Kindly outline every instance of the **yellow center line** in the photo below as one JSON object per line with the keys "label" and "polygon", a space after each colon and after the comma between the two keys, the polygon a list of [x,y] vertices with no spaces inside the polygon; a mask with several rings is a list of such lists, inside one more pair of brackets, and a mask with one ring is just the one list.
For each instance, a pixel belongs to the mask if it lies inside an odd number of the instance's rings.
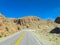
{"label": "yellow center line", "polygon": [[23,38],[26,32],[23,32],[22,34],[18,39],[14,45],[19,45]]}

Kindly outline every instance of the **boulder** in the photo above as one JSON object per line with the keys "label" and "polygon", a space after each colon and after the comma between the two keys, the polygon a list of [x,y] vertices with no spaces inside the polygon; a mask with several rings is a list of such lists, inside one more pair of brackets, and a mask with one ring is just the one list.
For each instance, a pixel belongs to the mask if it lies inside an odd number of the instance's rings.
{"label": "boulder", "polygon": [[60,16],[58,16],[55,21],[56,23],[60,24]]}
{"label": "boulder", "polygon": [[50,33],[54,33],[59,34],[60,32],[60,28],[56,27],[50,31]]}

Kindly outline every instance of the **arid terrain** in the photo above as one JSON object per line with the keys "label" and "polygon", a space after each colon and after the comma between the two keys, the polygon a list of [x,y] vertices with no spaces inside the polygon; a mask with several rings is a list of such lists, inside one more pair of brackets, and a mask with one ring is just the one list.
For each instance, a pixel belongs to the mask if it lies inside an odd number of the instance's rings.
{"label": "arid terrain", "polygon": [[[12,34],[13,33],[14,33],[23,29],[38,29],[39,31],[39,29],[49,33],[51,31],[53,31],[51,30],[57,27],[60,28],[60,24],[56,23],[57,21],[56,22],[49,20],[51,19],[45,20],[44,20],[34,16],[28,16],[20,18],[15,19],[17,18],[7,18],[1,14],[0,15],[0,38],[3,37],[5,37]],[[59,21],[60,21],[60,20],[59,19]]]}
{"label": "arid terrain", "polygon": [[[40,37],[41,40],[44,42],[46,42],[45,44],[50,43],[50,45],[52,45],[52,43],[50,42],[49,41],[56,41],[53,43],[53,45],[55,45],[55,43],[57,44],[58,42],[60,42],[60,34],[59,33],[60,33],[60,25],[59,22],[60,22],[60,17],[57,17],[55,21],[50,20],[49,18],[48,20],[43,20],[43,19],[34,16],[26,16],[26,17],[18,18],[16,19],[16,18],[7,18],[1,14],[0,14],[0,38],[5,37],[22,30],[22,29],[35,29],[36,31],[34,32],[37,35],[37,37]],[[47,43],[46,41],[48,41]],[[60,45],[60,43],[59,44]],[[47,40],[46,39],[47,39]]]}

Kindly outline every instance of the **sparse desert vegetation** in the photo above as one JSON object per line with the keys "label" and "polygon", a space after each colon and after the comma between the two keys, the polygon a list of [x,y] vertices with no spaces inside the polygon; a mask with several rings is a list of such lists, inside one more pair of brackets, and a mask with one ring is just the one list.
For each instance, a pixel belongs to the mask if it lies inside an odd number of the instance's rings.
{"label": "sparse desert vegetation", "polygon": [[[53,30],[54,29],[57,27],[59,30],[57,32],[60,30],[60,24],[59,24],[56,22],[49,20],[51,19],[45,20],[44,20],[40,18],[33,16],[29,16],[21,18],[15,19],[17,18],[8,18],[4,17],[1,13],[0,16],[0,38],[5,37],[6,37],[15,33],[24,29],[35,29],[36,31],[34,33],[39,39],[40,40],[42,44],[47,45],[60,45],[59,41],[60,43],[60,34],[56,34],[56,30]],[[52,29],[54,33],[49,33],[52,31]],[[59,33],[60,33],[60,32],[59,31]]]}
{"label": "sparse desert vegetation", "polygon": [[55,34],[49,33],[45,31],[41,30],[38,30],[33,33],[38,37],[38,38],[43,45],[60,45],[60,35],[59,34]]}

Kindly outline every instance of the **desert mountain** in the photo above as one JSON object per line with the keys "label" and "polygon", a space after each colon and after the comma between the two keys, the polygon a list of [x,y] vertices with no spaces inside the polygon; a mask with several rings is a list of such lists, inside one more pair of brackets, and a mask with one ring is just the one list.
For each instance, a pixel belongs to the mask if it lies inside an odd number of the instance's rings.
{"label": "desert mountain", "polygon": [[23,29],[37,29],[42,30],[48,32],[49,32],[56,27],[60,28],[60,24],[54,23],[58,21],[53,22],[55,21],[48,20],[44,20],[34,16],[29,16],[21,18],[16,18],[18,19],[14,18],[7,18],[1,14],[0,15],[0,37],[4,37],[12,34],[13,33],[14,33]]}

